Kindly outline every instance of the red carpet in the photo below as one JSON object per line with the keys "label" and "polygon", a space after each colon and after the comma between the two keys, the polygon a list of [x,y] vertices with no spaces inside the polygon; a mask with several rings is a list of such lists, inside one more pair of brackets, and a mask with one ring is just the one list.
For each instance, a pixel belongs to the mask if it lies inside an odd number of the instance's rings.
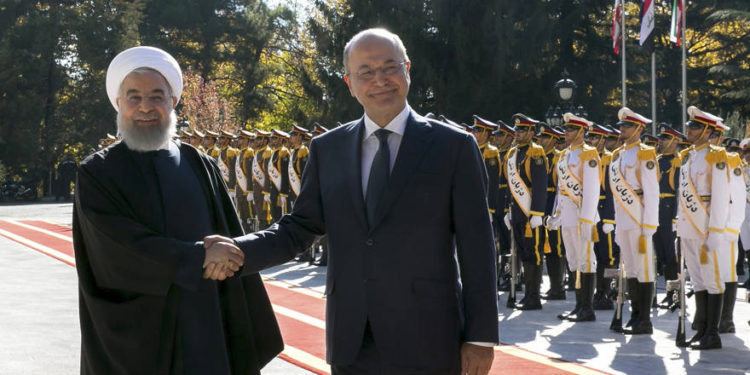
{"label": "red carpet", "polygon": [[[289,362],[318,374],[328,374],[330,370],[325,361],[325,301],[321,294],[309,289],[294,286],[280,281],[266,280],[266,287],[275,310],[285,343],[286,349],[280,356]],[[0,220],[0,235],[75,267],[70,228],[37,220]],[[494,375],[509,374],[549,375],[554,374],[602,374],[602,372],[574,363],[557,360],[510,345],[503,345],[495,348],[495,359],[490,373]]]}

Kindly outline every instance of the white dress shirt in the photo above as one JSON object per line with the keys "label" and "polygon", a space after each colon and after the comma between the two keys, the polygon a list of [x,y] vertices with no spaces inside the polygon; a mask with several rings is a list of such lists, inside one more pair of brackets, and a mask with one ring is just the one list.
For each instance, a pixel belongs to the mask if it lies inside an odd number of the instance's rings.
{"label": "white dress shirt", "polygon": [[[371,167],[375,156],[379,147],[379,141],[374,132],[382,128],[365,114],[364,119],[365,129],[364,136],[362,143],[361,164],[363,197],[366,197],[366,191],[368,184]],[[390,161],[389,170],[392,171],[404,133],[410,110],[408,103],[401,112],[383,128],[392,132],[388,136],[388,142],[390,157]]]}

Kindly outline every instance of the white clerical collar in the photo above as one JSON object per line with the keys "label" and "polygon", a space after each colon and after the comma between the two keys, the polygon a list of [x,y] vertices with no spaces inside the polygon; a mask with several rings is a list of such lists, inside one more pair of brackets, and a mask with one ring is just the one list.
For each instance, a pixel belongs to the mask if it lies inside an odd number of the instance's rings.
{"label": "white clerical collar", "polygon": [[[410,108],[408,104],[406,104],[403,110],[392,120],[383,128],[403,136],[405,129],[407,120],[410,112]],[[364,117],[365,129],[365,135],[364,139],[366,139],[376,131],[382,128],[377,124],[365,113]]]}

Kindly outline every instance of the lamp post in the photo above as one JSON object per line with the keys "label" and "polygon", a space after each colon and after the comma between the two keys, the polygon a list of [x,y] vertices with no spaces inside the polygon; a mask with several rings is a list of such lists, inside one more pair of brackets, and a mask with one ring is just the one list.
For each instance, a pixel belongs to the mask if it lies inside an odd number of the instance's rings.
{"label": "lamp post", "polygon": [[556,82],[553,87],[556,95],[558,104],[549,107],[545,115],[548,124],[552,126],[563,126],[563,114],[569,112],[573,113],[578,116],[586,118],[588,115],[584,107],[581,105],[576,106],[573,100],[577,86],[576,82],[571,79],[569,74],[565,68],[561,79]]}

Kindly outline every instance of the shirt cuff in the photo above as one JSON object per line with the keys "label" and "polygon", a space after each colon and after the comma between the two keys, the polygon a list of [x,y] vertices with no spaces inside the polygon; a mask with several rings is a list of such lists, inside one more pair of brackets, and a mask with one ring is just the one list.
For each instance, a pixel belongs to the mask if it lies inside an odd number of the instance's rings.
{"label": "shirt cuff", "polygon": [[477,342],[469,341],[465,343],[479,346],[488,347],[493,347],[498,344],[497,343],[485,342]]}

